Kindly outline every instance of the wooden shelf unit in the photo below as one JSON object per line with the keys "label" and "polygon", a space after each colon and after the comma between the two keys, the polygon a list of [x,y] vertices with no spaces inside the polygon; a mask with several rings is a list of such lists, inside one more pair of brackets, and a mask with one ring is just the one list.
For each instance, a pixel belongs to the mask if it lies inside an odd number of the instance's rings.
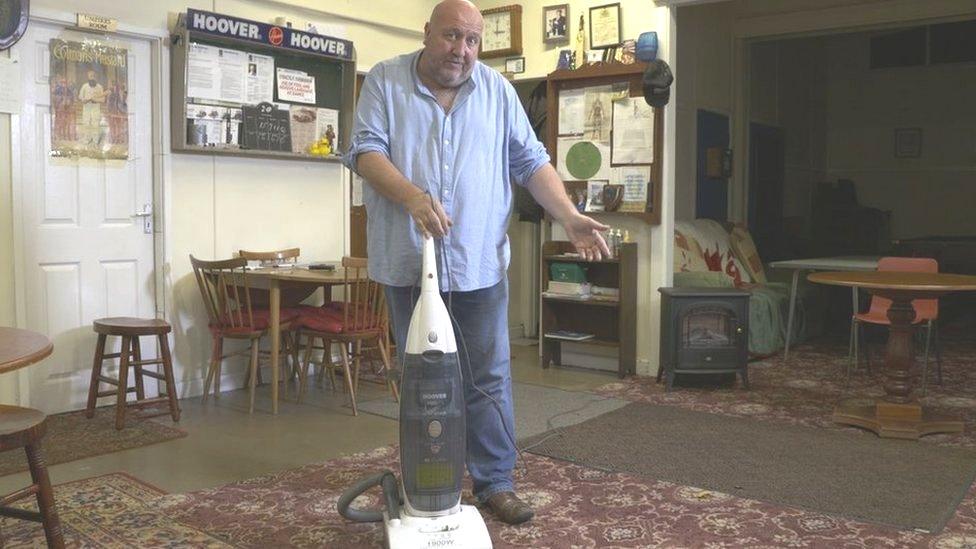
{"label": "wooden shelf unit", "polygon": [[[542,296],[540,318],[541,332],[541,366],[546,369],[552,364],[561,364],[562,343],[608,347],[616,347],[619,353],[618,373],[620,377],[636,374],[637,267],[637,243],[621,243],[619,257],[601,261],[589,261],[563,255],[573,251],[572,243],[563,241],[550,241],[543,244],[541,275],[543,292],[547,291],[551,279],[550,265],[554,263],[578,263],[587,269],[587,282],[597,286],[619,288],[619,297],[616,301]],[[594,334],[593,340],[571,341],[545,337],[545,333],[564,330]]]}
{"label": "wooden shelf unit", "polygon": [[[545,145],[554,166],[557,162],[557,151],[559,115],[559,96],[562,91],[594,86],[622,83],[628,83],[631,97],[640,98],[643,102],[643,74],[647,67],[646,63],[639,62],[627,65],[620,63],[600,63],[588,64],[576,70],[560,69],[547,75],[547,128]],[[654,146],[653,161],[650,165],[651,179],[648,190],[647,204],[645,212],[595,212],[602,215],[620,215],[640,219],[649,224],[656,225],[661,223],[661,202],[663,134],[664,109],[654,108]],[[564,181],[567,191],[587,186],[587,181]]]}

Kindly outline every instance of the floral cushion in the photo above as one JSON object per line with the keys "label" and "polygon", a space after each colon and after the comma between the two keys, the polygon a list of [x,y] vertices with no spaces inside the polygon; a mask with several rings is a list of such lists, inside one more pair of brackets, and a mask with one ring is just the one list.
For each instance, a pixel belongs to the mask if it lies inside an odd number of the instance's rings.
{"label": "floral cushion", "polygon": [[731,232],[730,237],[731,246],[737,257],[741,259],[744,268],[755,282],[765,284],[767,281],[762,262],[754,242],[748,230],[740,226],[735,226]]}
{"label": "floral cushion", "polygon": [[674,267],[674,272],[700,272],[709,270],[704,258],[702,250],[695,239],[684,234],[681,230],[680,223],[675,230]]}
{"label": "floral cushion", "polygon": [[737,286],[743,283],[752,281],[752,279],[736,257],[734,252],[731,248],[729,234],[722,225],[711,219],[698,219],[692,222],[684,222],[680,224],[682,232],[686,237],[694,238],[702,250],[705,263],[707,264],[708,270],[723,272],[732,278]]}

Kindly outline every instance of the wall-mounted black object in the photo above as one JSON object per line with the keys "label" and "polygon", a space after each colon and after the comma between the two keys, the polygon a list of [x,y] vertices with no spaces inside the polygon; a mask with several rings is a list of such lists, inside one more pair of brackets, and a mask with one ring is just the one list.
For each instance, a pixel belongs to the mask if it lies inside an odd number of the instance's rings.
{"label": "wall-mounted black object", "polygon": [[21,37],[25,33],[29,19],[29,12],[30,0],[0,0],[0,50],[4,50],[13,46]]}

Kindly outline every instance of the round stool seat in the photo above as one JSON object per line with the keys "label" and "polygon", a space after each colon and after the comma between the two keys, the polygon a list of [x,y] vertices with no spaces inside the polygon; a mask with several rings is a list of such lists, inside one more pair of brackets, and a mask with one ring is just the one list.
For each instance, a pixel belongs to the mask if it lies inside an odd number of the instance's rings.
{"label": "round stool seat", "polygon": [[46,427],[45,423],[46,415],[35,409],[4,405],[0,405],[0,451],[5,451],[20,448],[34,443],[44,436]]}
{"label": "round stool seat", "polygon": [[166,334],[171,331],[171,325],[166,321],[159,319],[138,318],[132,317],[112,317],[108,318],[97,319],[93,323],[93,328],[96,333],[106,335],[129,336],[155,335]]}

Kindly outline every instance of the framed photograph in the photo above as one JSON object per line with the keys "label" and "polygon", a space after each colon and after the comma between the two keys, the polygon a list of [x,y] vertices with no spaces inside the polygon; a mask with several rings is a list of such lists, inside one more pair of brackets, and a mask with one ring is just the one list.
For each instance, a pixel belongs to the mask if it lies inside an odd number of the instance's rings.
{"label": "framed photograph", "polygon": [[518,57],[506,59],[505,66],[505,72],[510,73],[517,74],[525,72],[525,57]]}
{"label": "framed photograph", "polygon": [[590,49],[600,49],[618,46],[622,40],[620,9],[620,3],[613,3],[589,8],[589,31]]}
{"label": "framed photograph", "polygon": [[922,132],[921,128],[896,128],[894,132],[894,154],[896,158],[914,158],[921,156],[922,142]]}
{"label": "framed photograph", "polygon": [[570,14],[569,3],[549,6],[543,7],[544,42],[548,44],[561,43],[565,43],[569,41],[568,29],[568,25]]}

